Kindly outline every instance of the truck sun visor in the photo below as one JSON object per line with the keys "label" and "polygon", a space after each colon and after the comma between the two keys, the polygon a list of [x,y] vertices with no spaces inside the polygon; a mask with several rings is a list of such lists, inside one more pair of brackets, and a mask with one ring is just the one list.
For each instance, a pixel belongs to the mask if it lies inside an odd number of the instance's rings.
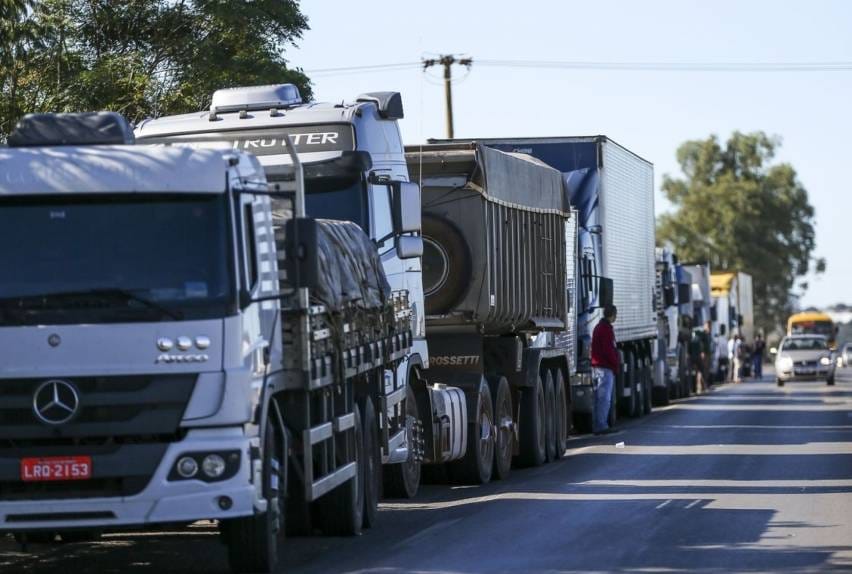
{"label": "truck sun visor", "polygon": [[135,142],[133,131],[128,121],[121,115],[115,112],[91,112],[87,113],[64,113],[60,114],[46,113],[24,115],[8,138],[8,146],[13,147],[84,145],[129,145]]}

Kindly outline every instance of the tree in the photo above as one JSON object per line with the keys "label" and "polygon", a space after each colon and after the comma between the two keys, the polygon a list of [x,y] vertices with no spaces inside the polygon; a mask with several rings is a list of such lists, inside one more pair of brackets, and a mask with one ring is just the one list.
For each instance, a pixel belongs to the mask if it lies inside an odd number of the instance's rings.
{"label": "tree", "polygon": [[[811,257],[815,246],[814,210],[792,166],[786,163],[771,164],[781,140],[759,132],[745,134],[735,131],[722,147],[716,136],[684,143],[677,149],[677,159],[685,178],[681,179],[663,176],[662,190],[677,209],[658,218],[658,242],[672,244],[682,260],[710,261],[712,270],[744,271],[753,275],[756,325],[769,332],[782,325],[791,310],[796,281],[812,270],[823,273],[826,261]],[[802,281],[798,287],[805,291],[808,285]]]}
{"label": "tree", "polygon": [[111,110],[121,112],[134,122],[152,116],[196,111],[208,107],[215,89],[244,85],[291,82],[297,85],[305,99],[312,97],[310,82],[300,69],[290,68],[284,56],[284,46],[293,45],[308,27],[296,0],[0,0],[0,100],[6,103],[0,115],[0,140],[5,137],[23,112]]}

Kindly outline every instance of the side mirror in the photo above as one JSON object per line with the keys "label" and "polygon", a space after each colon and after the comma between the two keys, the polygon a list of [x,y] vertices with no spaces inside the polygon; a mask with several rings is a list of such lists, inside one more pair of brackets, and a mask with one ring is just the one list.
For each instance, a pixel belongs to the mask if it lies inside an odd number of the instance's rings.
{"label": "side mirror", "polygon": [[422,227],[421,220],[421,202],[420,189],[418,185],[414,183],[404,182],[397,182],[393,184],[393,209],[394,231],[397,235],[408,233],[420,232]]}
{"label": "side mirror", "polygon": [[778,349],[775,347],[771,347],[769,351],[771,355],[775,355],[778,353]]}
{"label": "side mirror", "polygon": [[667,286],[663,288],[663,292],[664,304],[666,308],[672,307],[676,304],[675,297],[675,288],[672,286]]}
{"label": "side mirror", "polygon": [[599,298],[601,307],[605,307],[613,304],[614,286],[612,278],[600,277],[599,280]]}
{"label": "side mirror", "polygon": [[398,259],[410,259],[420,257],[423,255],[423,242],[422,237],[416,236],[398,236],[395,240],[395,245]]}
{"label": "side mirror", "polygon": [[678,302],[681,304],[686,304],[691,302],[692,298],[692,293],[691,284],[685,283],[678,283]]}

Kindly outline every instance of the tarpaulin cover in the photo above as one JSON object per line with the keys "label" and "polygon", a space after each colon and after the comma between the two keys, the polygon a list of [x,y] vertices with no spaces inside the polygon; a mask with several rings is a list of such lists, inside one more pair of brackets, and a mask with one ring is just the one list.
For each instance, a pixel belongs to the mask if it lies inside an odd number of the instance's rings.
{"label": "tarpaulin cover", "polygon": [[383,306],[390,296],[391,291],[376,246],[357,224],[349,221],[318,219],[317,237],[321,281],[314,296],[332,310],[339,310],[348,304],[353,304],[363,308],[375,308]]}

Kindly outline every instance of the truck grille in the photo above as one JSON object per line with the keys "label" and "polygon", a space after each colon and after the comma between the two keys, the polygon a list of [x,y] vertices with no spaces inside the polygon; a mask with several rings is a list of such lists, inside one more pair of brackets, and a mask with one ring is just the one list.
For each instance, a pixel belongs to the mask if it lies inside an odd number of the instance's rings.
{"label": "truck grille", "polygon": [[[179,425],[195,385],[196,375],[140,376],[62,378],[78,389],[79,405],[76,415],[67,423],[53,426],[38,421],[33,410],[33,394],[46,379],[0,379],[0,500],[40,500],[132,496],[145,488],[162,460],[169,443],[183,437]],[[20,478],[21,458],[29,457],[76,456],[92,457],[92,478],[87,480],[44,482],[23,482]]]}
{"label": "truck grille", "polygon": [[16,446],[63,445],[84,443],[123,442],[157,442],[174,440],[179,432],[179,424],[194,387],[195,375],[157,376],[134,376],[68,378],[62,379],[73,384],[79,390],[79,409],[74,418],[67,423],[55,426],[45,424],[37,419],[33,410],[33,394],[46,379],[0,379],[0,449]]}

